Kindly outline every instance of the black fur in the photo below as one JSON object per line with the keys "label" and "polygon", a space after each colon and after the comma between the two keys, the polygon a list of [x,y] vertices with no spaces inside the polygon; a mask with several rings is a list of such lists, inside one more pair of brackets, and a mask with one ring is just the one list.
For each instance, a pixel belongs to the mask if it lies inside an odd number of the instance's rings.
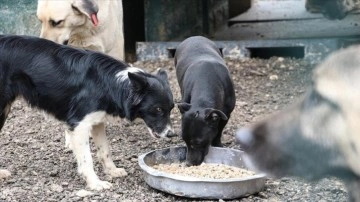
{"label": "black fur", "polygon": [[221,147],[221,138],[222,132],[230,117],[230,115],[234,108],[236,99],[232,80],[230,74],[219,50],[213,42],[204,37],[196,36],[184,40],[177,48],[175,54],[175,61],[177,78],[181,89],[182,99],[183,103],[177,104],[182,114],[182,137],[187,145],[187,163],[190,165],[197,165],[201,163],[208,151],[210,145]]}
{"label": "black fur", "polygon": [[0,36],[0,93],[1,127],[6,118],[5,108],[13,102],[17,97],[22,96],[30,105],[44,110],[52,114],[59,120],[66,122],[72,131],[82,119],[91,112],[104,111],[108,114],[132,120],[136,118],[142,118],[155,133],[161,133],[167,123],[170,123],[170,112],[174,105],[172,96],[167,79],[166,71],[159,71],[158,75],[153,75],[143,72],[129,73],[129,79],[122,82],[114,75],[126,69],[130,65],[97,52],[76,49],[65,46],[40,38],[24,36]]}

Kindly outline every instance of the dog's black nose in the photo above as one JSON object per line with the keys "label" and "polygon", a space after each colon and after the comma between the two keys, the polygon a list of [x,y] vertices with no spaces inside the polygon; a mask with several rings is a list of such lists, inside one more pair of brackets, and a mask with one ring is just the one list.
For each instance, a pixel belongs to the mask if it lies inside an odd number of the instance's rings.
{"label": "dog's black nose", "polygon": [[197,158],[199,159],[195,159],[189,160],[191,159],[186,159],[186,161],[185,165],[189,167],[190,166],[196,166],[200,165],[203,161],[203,159],[201,159]]}
{"label": "dog's black nose", "polygon": [[67,45],[68,44],[68,40],[65,40],[63,43],[63,45]]}

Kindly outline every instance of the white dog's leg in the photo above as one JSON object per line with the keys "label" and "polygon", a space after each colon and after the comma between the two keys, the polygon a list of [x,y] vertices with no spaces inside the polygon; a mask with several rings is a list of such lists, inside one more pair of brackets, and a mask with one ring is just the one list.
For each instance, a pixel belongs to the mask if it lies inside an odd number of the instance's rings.
{"label": "white dog's leg", "polygon": [[0,169],[0,180],[3,179],[5,179],[11,176],[11,174],[8,170],[2,169]]}
{"label": "white dog's leg", "polygon": [[92,125],[85,123],[80,123],[74,130],[74,131],[67,134],[70,139],[69,145],[72,149],[75,155],[77,161],[79,174],[83,176],[87,183],[88,188],[95,190],[99,190],[111,188],[112,184],[106,181],[101,181],[95,173],[93,166],[93,162],[91,154],[90,149],[89,139],[91,134]]}
{"label": "white dog's leg", "polygon": [[117,168],[114,163],[111,157],[110,151],[107,138],[106,137],[105,131],[105,127],[104,123],[100,123],[100,124],[93,126],[92,135],[93,140],[95,145],[97,149],[97,156],[100,162],[102,163],[103,167],[105,173],[113,177],[122,177],[127,175],[126,171],[122,168]]}

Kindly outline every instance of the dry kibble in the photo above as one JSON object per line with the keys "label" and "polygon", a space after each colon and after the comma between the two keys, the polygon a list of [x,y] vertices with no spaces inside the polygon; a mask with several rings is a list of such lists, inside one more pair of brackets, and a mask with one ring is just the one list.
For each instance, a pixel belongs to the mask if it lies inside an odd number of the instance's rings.
{"label": "dry kibble", "polygon": [[180,163],[173,163],[171,164],[162,164],[154,165],[153,168],[167,173],[197,178],[223,179],[227,179],[244,177],[249,176],[255,175],[255,172],[251,171],[241,168],[226,165],[222,164],[208,163],[203,163],[198,166],[187,166],[183,163],[179,164]]}
{"label": "dry kibble", "polygon": [[270,75],[269,79],[272,80],[278,80],[278,76],[276,75]]}

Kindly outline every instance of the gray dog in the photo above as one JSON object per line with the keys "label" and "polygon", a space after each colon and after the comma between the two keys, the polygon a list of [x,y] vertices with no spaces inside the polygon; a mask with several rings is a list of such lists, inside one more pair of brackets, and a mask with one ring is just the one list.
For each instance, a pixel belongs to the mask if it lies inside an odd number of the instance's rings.
{"label": "gray dog", "polygon": [[252,127],[239,130],[236,135],[236,139],[247,154],[247,165],[277,177],[286,176],[297,176],[312,180],[316,180],[328,176],[334,176],[344,180],[348,186],[351,201],[360,201],[360,81],[360,45],[336,52],[330,56],[320,65],[315,69],[311,87],[300,102],[296,105],[268,119],[258,123]]}

